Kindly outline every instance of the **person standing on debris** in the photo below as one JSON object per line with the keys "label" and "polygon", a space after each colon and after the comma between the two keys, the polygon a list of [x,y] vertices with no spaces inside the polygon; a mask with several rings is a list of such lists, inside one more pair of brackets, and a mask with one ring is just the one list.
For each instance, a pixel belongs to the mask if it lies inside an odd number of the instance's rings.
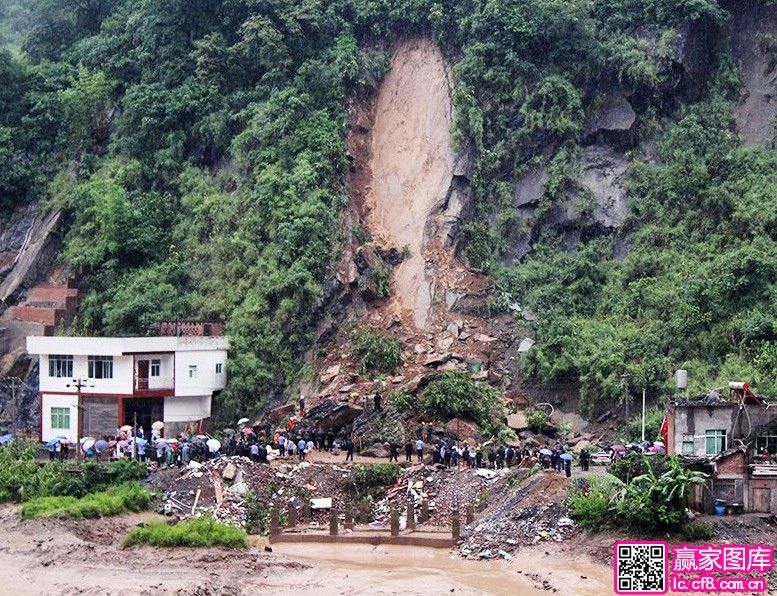
{"label": "person standing on debris", "polygon": [[418,462],[422,462],[423,460],[423,456],[424,444],[423,440],[420,438],[416,440],[415,444],[415,448]]}
{"label": "person standing on debris", "polygon": [[389,458],[389,462],[393,461],[398,463],[398,458],[400,445],[393,441],[389,443],[389,450],[390,454]]}
{"label": "person standing on debris", "polygon": [[458,468],[460,452],[458,446],[454,444],[451,448],[450,459],[450,467],[454,468]]}
{"label": "person standing on debris", "polygon": [[278,438],[277,443],[278,448],[280,457],[285,457],[286,453],[286,437],[281,433]]}
{"label": "person standing on debris", "polygon": [[267,449],[264,444],[258,445],[257,454],[258,462],[261,464],[268,464],[268,460],[267,458],[268,454]]}
{"label": "person standing on debris", "polygon": [[405,461],[408,462],[412,462],[413,447],[413,443],[409,438],[406,442],[404,447],[405,451]]}
{"label": "person standing on debris", "polygon": [[492,469],[496,469],[496,464],[497,456],[496,451],[492,445],[489,449],[488,452],[488,458],[489,468]]}
{"label": "person standing on debris", "polygon": [[496,467],[500,469],[504,468],[505,464],[506,454],[504,445],[500,445],[496,453]]}
{"label": "person standing on debris", "polygon": [[567,478],[571,477],[571,468],[572,460],[566,459],[562,461],[564,465],[565,474]]}
{"label": "person standing on debris", "polygon": [[511,468],[515,454],[515,450],[512,446],[508,446],[505,450],[505,464],[507,468]]}
{"label": "person standing on debris", "polygon": [[482,467],[483,457],[483,449],[482,445],[478,444],[475,454],[475,466],[476,468],[480,468]]}
{"label": "person standing on debris", "polygon": [[582,471],[588,471],[589,467],[589,451],[585,448],[580,451],[580,465]]}
{"label": "person standing on debris", "polygon": [[308,457],[308,459],[311,459],[313,455],[314,447],[314,443],[309,437],[306,443],[306,447],[305,452]]}
{"label": "person standing on debris", "polygon": [[345,440],[344,447],[346,451],[346,456],[345,461],[353,461],[354,455],[354,443],[348,436]]}
{"label": "person standing on debris", "polygon": [[188,466],[190,459],[190,446],[188,441],[184,441],[181,448],[181,462],[183,466]]}
{"label": "person standing on debris", "polygon": [[305,405],[305,399],[304,395],[300,395],[299,401],[298,405],[299,405],[300,418],[304,417]]}
{"label": "person standing on debris", "polygon": [[334,434],[330,429],[326,434],[326,447],[327,451],[332,451],[334,444],[334,438],[335,440]]}
{"label": "person standing on debris", "polygon": [[381,405],[382,397],[380,393],[376,393],[374,396],[374,402],[375,410],[376,412],[380,412],[382,408],[381,409]]}
{"label": "person standing on debris", "polygon": [[252,442],[250,446],[250,458],[253,462],[258,460],[259,451],[259,447],[256,442]]}
{"label": "person standing on debris", "polygon": [[304,438],[300,438],[297,444],[297,449],[300,462],[304,460],[307,447],[307,444]]}

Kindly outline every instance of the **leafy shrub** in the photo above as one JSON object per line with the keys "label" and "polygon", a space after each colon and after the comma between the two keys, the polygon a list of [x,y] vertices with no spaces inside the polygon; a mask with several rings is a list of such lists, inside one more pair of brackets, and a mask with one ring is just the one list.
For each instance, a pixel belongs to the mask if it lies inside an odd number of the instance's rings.
{"label": "leafy shrub", "polygon": [[124,539],[124,545],[129,546],[144,544],[152,546],[171,547],[204,547],[221,546],[229,548],[243,548],[247,546],[247,539],[246,532],[239,528],[221,523],[209,517],[195,517],[182,522],[171,524],[161,521],[156,521],[143,526],[132,529]]}
{"label": "leafy shrub", "polygon": [[400,341],[385,336],[370,329],[366,328],[355,333],[355,347],[354,351],[359,360],[359,370],[360,374],[373,373],[393,373],[402,365],[401,346]]}
{"label": "leafy shrub", "polygon": [[270,512],[266,505],[259,499],[255,493],[251,492],[246,497],[246,530],[249,534],[268,535],[270,528]]}
{"label": "leafy shrub", "polygon": [[627,523],[637,528],[648,531],[679,529],[685,520],[685,512],[687,505],[688,489],[693,485],[705,483],[706,474],[690,470],[681,465],[676,456],[671,456],[668,460],[666,470],[659,477],[649,465],[646,473],[633,479],[626,486],[623,498],[617,505],[617,511]]}
{"label": "leafy shrub", "polygon": [[392,405],[397,411],[404,412],[413,408],[417,405],[415,396],[405,391],[394,391],[389,393],[388,399],[388,403]]}
{"label": "leafy shrub", "polygon": [[701,521],[695,520],[686,524],[683,529],[683,533],[688,541],[705,541],[714,538],[715,534],[715,530],[709,523]]}
{"label": "leafy shrub", "polygon": [[662,454],[658,454],[651,456],[646,456],[632,452],[621,459],[615,462],[608,467],[608,473],[617,477],[623,482],[628,483],[635,478],[647,474],[649,469],[657,476],[663,474],[667,466],[667,456]]}
{"label": "leafy shrub", "polygon": [[345,484],[346,489],[358,496],[363,496],[368,495],[374,497],[379,497],[385,492],[386,488],[394,484],[401,473],[401,469],[398,465],[391,463],[379,463],[377,464],[361,464],[357,465],[353,468],[351,476]]}
{"label": "leafy shrub", "polygon": [[611,514],[618,500],[623,489],[623,483],[615,477],[608,474],[600,476],[592,476],[586,479],[580,479],[573,484],[567,499],[567,505],[570,510],[571,517],[576,520],[580,527],[595,531],[601,531],[611,525],[612,521]]}
{"label": "leafy shrub", "polygon": [[92,493],[80,498],[69,496],[60,496],[40,497],[29,500],[22,507],[21,514],[24,519],[39,517],[51,517],[92,518],[117,515],[129,511],[139,511],[148,509],[151,501],[150,494],[136,482],[125,484],[111,488],[103,492]]}
{"label": "leafy shrub", "polygon": [[533,408],[526,411],[526,418],[527,424],[530,430],[535,433],[546,433],[552,428],[550,424],[550,416],[546,411],[539,409]]}
{"label": "leafy shrub", "polygon": [[428,384],[423,391],[419,406],[434,417],[443,420],[459,417],[477,422],[486,433],[497,431],[498,422],[502,417],[499,412],[498,391],[489,385],[478,381],[474,381],[465,373],[458,371],[448,371]]}

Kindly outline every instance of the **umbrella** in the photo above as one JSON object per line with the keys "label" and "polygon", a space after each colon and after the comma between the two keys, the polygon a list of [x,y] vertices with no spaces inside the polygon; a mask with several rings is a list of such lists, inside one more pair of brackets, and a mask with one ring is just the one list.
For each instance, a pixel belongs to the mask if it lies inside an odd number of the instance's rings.
{"label": "umbrella", "polygon": [[46,445],[48,447],[52,447],[57,444],[56,443],[67,440],[67,438],[63,436],[57,436],[47,442]]}
{"label": "umbrella", "polygon": [[616,452],[625,452],[626,450],[626,448],[622,445],[616,444],[611,446],[611,449]]}
{"label": "umbrella", "polygon": [[119,430],[123,432],[131,432],[133,427],[130,425],[122,425]]}
{"label": "umbrella", "polygon": [[129,444],[128,441],[124,440],[122,440],[117,443],[118,448],[123,450],[127,448]]}
{"label": "umbrella", "polygon": [[653,444],[653,446],[660,447],[665,447],[665,446],[664,442],[660,441],[655,441]]}
{"label": "umbrella", "polygon": [[194,438],[198,440],[203,441],[207,440],[210,438],[206,435],[196,435]]}
{"label": "umbrella", "polygon": [[95,442],[94,446],[95,450],[99,452],[109,448],[109,444],[107,441],[103,440],[99,440]]}
{"label": "umbrella", "polygon": [[239,419],[237,423],[238,425],[245,424],[249,422],[249,418],[244,418],[246,417]]}
{"label": "umbrella", "polygon": [[169,439],[166,439],[166,442],[170,444],[174,444],[179,442],[177,439],[173,438]]}
{"label": "umbrella", "polygon": [[117,441],[116,440],[112,440],[108,442],[108,447],[111,448],[115,447],[117,443]]}
{"label": "umbrella", "polygon": [[80,441],[82,444],[88,441],[90,441],[94,442],[96,440],[92,437],[88,436],[80,438]]}
{"label": "umbrella", "polygon": [[217,452],[220,448],[221,444],[218,440],[214,439],[209,439],[206,443],[210,452],[213,453]]}
{"label": "umbrella", "polygon": [[85,452],[92,448],[95,444],[95,440],[90,438],[85,441],[82,441],[82,448]]}
{"label": "umbrella", "polygon": [[244,434],[255,434],[253,429],[250,427],[244,427],[241,432]]}
{"label": "umbrella", "polygon": [[235,431],[233,429],[229,428],[225,428],[224,427],[223,432],[225,435],[231,435],[235,434]]}
{"label": "umbrella", "polygon": [[560,459],[570,461],[574,459],[574,457],[572,454],[568,453],[563,453],[560,455]]}
{"label": "umbrella", "polygon": [[14,438],[13,434],[8,433],[0,437],[0,445],[4,445],[7,443],[11,442]]}
{"label": "umbrella", "polygon": [[156,421],[151,425],[152,430],[160,430],[164,428],[164,423],[161,421]]}
{"label": "umbrella", "polygon": [[139,437],[135,437],[131,442],[135,442],[138,446],[144,446],[148,444],[148,440]]}
{"label": "umbrella", "polygon": [[167,440],[160,438],[154,442],[154,444],[155,448],[166,447],[168,442]]}
{"label": "umbrella", "polygon": [[552,451],[550,449],[544,448],[542,449],[540,449],[539,453],[543,455],[550,456],[552,455]]}

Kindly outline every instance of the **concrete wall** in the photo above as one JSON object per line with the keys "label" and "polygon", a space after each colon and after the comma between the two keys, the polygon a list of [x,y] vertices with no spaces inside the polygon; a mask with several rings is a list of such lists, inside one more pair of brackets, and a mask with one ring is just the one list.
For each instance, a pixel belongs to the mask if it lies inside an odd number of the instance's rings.
{"label": "concrete wall", "polygon": [[164,403],[164,420],[165,424],[175,422],[185,422],[198,421],[204,418],[209,418],[211,414],[211,395],[205,396],[196,396],[184,397],[178,396],[165,398]]}
{"label": "concrete wall", "polygon": [[[226,383],[226,369],[227,351],[186,351],[176,353],[175,366],[175,396],[197,396],[223,389]],[[193,379],[190,375],[190,366],[196,366],[196,375]],[[221,372],[217,374],[217,364],[221,364]]]}
{"label": "concrete wall", "polygon": [[[82,388],[82,393],[132,394],[133,388],[133,356],[113,356],[113,379],[88,379],[88,355],[73,355],[73,377],[49,377],[49,354],[42,354],[40,358],[40,392],[76,392],[75,388],[66,386],[72,383],[73,379],[85,379],[91,387]],[[99,353],[93,355],[105,355]],[[67,351],[62,354],[69,354]]]}
{"label": "concrete wall", "polygon": [[[72,442],[76,442],[77,432],[77,400],[76,396],[62,395],[50,395],[42,394],[41,422],[42,440],[45,442],[57,436],[64,436]],[[54,429],[51,428],[51,407],[66,407],[70,409],[70,426],[68,430]]]}
{"label": "concrete wall", "polygon": [[744,439],[771,420],[777,419],[777,408],[766,408],[759,405],[747,405],[742,411],[737,403],[719,405],[669,406],[669,438],[668,453],[682,454],[683,434],[694,435],[694,455],[705,456],[705,434],[707,430],[726,430],[726,449],[738,446],[735,439]]}

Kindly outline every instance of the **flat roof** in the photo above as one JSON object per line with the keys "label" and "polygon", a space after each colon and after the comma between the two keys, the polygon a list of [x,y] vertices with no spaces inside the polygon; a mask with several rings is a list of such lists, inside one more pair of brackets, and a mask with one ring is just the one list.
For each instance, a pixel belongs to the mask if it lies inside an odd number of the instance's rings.
{"label": "flat roof", "polygon": [[156,353],[190,351],[225,351],[229,349],[229,339],[224,336],[176,336],[128,337],[88,337],[66,336],[28,336],[26,342],[27,352],[31,354],[111,355],[116,356],[143,353]]}

